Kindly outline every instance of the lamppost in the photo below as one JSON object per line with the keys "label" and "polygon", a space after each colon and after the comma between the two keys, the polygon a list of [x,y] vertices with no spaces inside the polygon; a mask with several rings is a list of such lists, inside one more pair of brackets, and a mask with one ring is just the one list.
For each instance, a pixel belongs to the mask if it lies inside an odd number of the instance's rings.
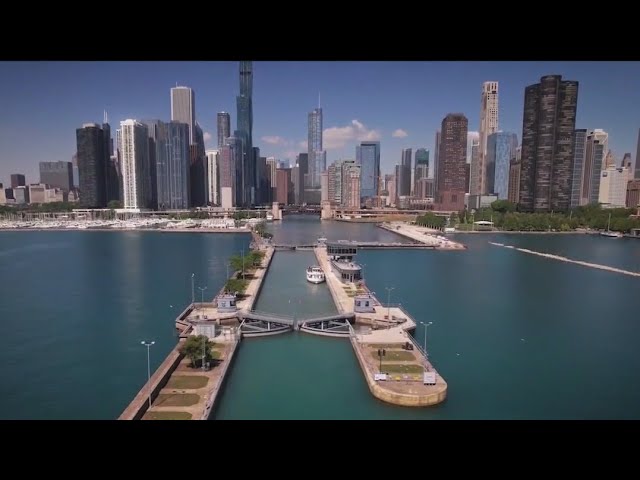
{"label": "lamppost", "polygon": [[192,306],[195,302],[195,294],[194,283],[195,273],[192,273],[191,279],[192,293]]}
{"label": "lamppost", "polygon": [[206,286],[204,287],[198,287],[198,288],[201,292],[201,298],[200,311],[202,308],[202,304],[204,303],[203,298],[204,292],[208,287]]}
{"label": "lamppost", "polygon": [[[142,341],[141,344],[147,347],[147,353],[148,375],[148,381],[147,383],[149,388],[150,378],[150,347],[154,345],[156,341],[152,341],[148,343],[146,341]],[[148,394],[148,398],[149,408],[151,408],[151,389],[149,389]]]}
{"label": "lamppost", "polygon": [[427,327],[433,324],[433,322],[429,322],[427,323],[423,322],[419,322],[424,326],[424,349],[425,355],[427,355],[428,357],[427,350]]}
{"label": "lamppost", "polygon": [[202,359],[202,363],[201,367],[203,371],[205,370],[206,350],[206,344],[207,336],[203,334],[202,336],[203,338],[203,348]]}
{"label": "lamppost", "polygon": [[380,360],[379,373],[382,373],[382,357],[386,355],[386,350],[384,349],[378,349],[378,355]]}
{"label": "lamppost", "polygon": [[388,312],[387,319],[391,320],[390,311],[390,299],[391,291],[396,287],[385,287],[388,293],[388,303],[387,301],[388,308]]}
{"label": "lamppost", "polygon": [[242,276],[243,280],[245,279],[244,266],[244,249],[243,247],[241,251],[242,261]]}

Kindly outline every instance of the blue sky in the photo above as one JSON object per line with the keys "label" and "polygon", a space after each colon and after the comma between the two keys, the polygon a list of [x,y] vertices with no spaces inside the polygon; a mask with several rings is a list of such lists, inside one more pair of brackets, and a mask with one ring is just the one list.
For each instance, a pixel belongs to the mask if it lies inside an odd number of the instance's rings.
{"label": "blue sky", "polygon": [[[324,113],[325,144],[328,162],[341,158],[354,158],[358,139],[380,139],[382,171],[387,174],[400,159],[401,149],[425,147],[433,152],[435,133],[447,112],[462,112],[468,117],[470,131],[478,131],[482,81],[495,80],[499,82],[499,123],[502,130],[515,132],[521,141],[524,88],[548,74],[561,74],[564,78],[580,82],[576,128],[601,128],[609,132],[609,144],[619,162],[625,152],[631,152],[634,159],[640,122],[640,90],[636,87],[640,72],[640,62],[254,62],[254,143],[261,148],[261,155],[293,160],[297,152],[306,151],[307,115],[317,104],[319,91]],[[70,160],[75,150],[75,129],[88,122],[101,122],[106,108],[114,132],[121,120],[128,118],[151,118],[170,119],[170,88],[178,84],[192,87],[196,94],[196,118],[210,137],[207,146],[212,148],[216,142],[216,112],[225,110],[231,113],[232,129],[236,123],[235,96],[238,92],[238,62],[0,62],[0,182],[7,184],[11,173],[26,173],[28,182],[38,182],[38,161]]]}

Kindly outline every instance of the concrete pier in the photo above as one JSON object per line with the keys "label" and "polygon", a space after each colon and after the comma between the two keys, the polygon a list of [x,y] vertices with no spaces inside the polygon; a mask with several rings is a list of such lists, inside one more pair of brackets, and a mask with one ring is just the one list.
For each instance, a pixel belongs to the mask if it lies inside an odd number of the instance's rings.
{"label": "concrete pier", "polygon": [[[176,326],[180,333],[180,339],[175,347],[121,415],[120,420],[156,419],[197,420],[207,420],[214,409],[241,340],[240,326],[242,314],[251,311],[259,294],[273,257],[274,249],[259,242],[256,246],[266,253],[259,268],[255,269],[243,296],[237,303],[238,310],[234,312],[219,312],[216,305],[212,302],[196,303],[188,305],[175,320]],[[211,370],[204,370],[190,367],[190,361],[180,353],[181,344],[193,333],[195,325],[199,328],[210,325],[216,329],[216,336],[209,339],[214,343],[214,360]],[[149,397],[151,397],[151,407],[149,407]]]}
{"label": "concrete pier", "polygon": [[440,250],[462,250],[466,249],[465,245],[447,238],[440,231],[403,222],[379,223],[379,227],[418,242],[431,246],[435,249]]}
{"label": "concrete pier", "polygon": [[[409,332],[416,329],[416,321],[400,306],[383,305],[369,292],[373,304],[368,313],[355,313],[355,329],[351,330],[350,340],[353,348],[370,390],[375,397],[395,405],[420,407],[434,405],[445,401],[447,393],[447,383],[431,364],[426,353]],[[325,272],[326,281],[338,310],[343,314],[355,312],[354,299],[358,292],[357,285],[346,285],[340,281],[331,268],[325,247],[315,247],[315,253],[319,264]],[[424,383],[425,373],[434,375],[435,383],[428,385]],[[383,350],[385,354],[381,363],[378,352]]]}

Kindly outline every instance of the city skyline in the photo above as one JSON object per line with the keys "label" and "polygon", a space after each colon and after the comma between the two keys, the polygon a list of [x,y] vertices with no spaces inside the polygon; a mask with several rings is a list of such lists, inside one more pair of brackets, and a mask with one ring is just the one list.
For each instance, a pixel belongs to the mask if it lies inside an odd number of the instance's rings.
{"label": "city skyline", "polygon": [[[355,159],[356,145],[365,140],[381,141],[381,174],[392,172],[403,148],[425,148],[435,153],[434,137],[442,118],[452,112],[464,113],[469,120],[469,131],[479,131],[479,99],[483,81],[498,81],[500,86],[499,129],[521,135],[525,87],[537,83],[542,76],[557,74],[580,82],[576,128],[603,129],[609,133],[609,143],[618,164],[625,153],[630,152],[636,167],[640,96],[627,82],[640,72],[640,64],[628,62],[254,62],[254,125],[253,144],[260,148],[261,155],[294,162],[296,154],[306,152],[307,115],[317,104],[318,91],[322,96],[324,148],[327,152],[327,165],[339,159]],[[176,85],[192,87],[198,100],[196,121],[203,127],[206,149],[217,147],[217,112],[231,112],[231,124],[236,125],[237,62],[3,62],[0,66],[3,76],[2,103],[6,106],[0,125],[0,182],[7,183],[11,173],[25,173],[28,184],[39,181],[39,162],[70,161],[75,151],[75,130],[86,123],[99,122],[106,109],[114,126],[126,118],[171,120],[169,92]]]}

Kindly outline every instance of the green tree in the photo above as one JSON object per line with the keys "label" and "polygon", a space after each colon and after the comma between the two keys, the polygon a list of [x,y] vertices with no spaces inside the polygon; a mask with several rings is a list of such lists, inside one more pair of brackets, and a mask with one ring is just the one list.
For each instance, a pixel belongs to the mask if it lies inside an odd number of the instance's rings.
{"label": "green tree", "polygon": [[213,358],[212,353],[212,349],[215,344],[209,340],[207,336],[203,335],[190,335],[180,347],[180,352],[191,360],[191,365],[194,369],[197,365],[198,361],[202,361],[203,354],[205,358],[205,362],[209,361]]}
{"label": "green tree", "polygon": [[497,200],[491,203],[491,210],[502,213],[512,212],[516,212],[516,205],[508,200]]}
{"label": "green tree", "polygon": [[108,202],[107,208],[112,209],[121,209],[122,207],[122,202],[121,202],[117,200],[112,200]]}
{"label": "green tree", "polygon": [[227,280],[225,287],[226,292],[231,293],[244,293],[249,282],[243,279],[232,278]]}

